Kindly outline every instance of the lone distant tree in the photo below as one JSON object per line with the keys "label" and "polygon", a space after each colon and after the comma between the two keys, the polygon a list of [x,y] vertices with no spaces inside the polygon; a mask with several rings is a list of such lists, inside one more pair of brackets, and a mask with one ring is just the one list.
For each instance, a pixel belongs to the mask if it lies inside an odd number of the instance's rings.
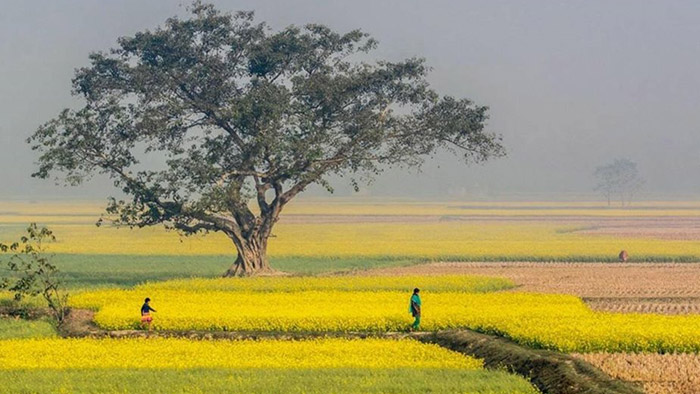
{"label": "lone distant tree", "polygon": [[613,196],[619,196],[621,205],[630,204],[633,196],[638,192],[645,182],[639,174],[636,163],[626,159],[616,159],[614,162],[604,166],[597,167],[593,175],[599,180],[595,190],[600,192],[607,200],[608,206],[611,206],[611,200]]}
{"label": "lone distant tree", "polygon": [[27,140],[40,155],[35,177],[48,178],[54,175],[65,183],[75,185],[98,173],[107,174],[128,198],[124,201],[111,197],[106,210],[114,224],[140,227],[161,224],[187,235],[203,231],[221,231],[233,241],[238,257],[224,275],[248,275],[269,270],[266,250],[271,231],[285,205],[311,184],[320,184],[332,192],[327,176],[347,177],[355,188],[358,180],[393,166],[416,167],[440,149],[461,153],[466,164],[504,155],[500,136],[484,130],[488,109],[469,100],[437,95],[425,80],[428,70],[423,60],[414,58],[398,62],[382,61],[370,64],[360,61],[377,43],[358,29],[341,35],[322,25],[291,26],[275,33],[263,23],[255,23],[253,12],[223,13],[211,5],[194,2],[189,18],[170,17],[164,26],[120,38],[115,49],[90,54],[90,66],[76,70],[72,91],[84,100],[84,106],[76,110],[67,109],[41,127]]}

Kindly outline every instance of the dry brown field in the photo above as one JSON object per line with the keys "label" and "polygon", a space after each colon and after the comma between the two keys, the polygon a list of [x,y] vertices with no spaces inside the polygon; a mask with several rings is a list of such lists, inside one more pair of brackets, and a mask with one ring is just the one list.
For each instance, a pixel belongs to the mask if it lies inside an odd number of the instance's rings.
{"label": "dry brown field", "polygon": [[580,354],[576,356],[593,364],[613,377],[638,383],[643,386],[646,393],[651,394],[700,394],[700,355],[694,354],[634,354],[620,353],[614,354],[598,353],[596,354]]}

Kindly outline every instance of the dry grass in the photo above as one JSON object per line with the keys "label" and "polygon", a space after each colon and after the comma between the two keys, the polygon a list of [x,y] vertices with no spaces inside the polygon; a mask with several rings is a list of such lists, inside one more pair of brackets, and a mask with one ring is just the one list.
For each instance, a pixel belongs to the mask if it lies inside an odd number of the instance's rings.
{"label": "dry grass", "polygon": [[612,376],[617,378],[642,384],[646,392],[650,394],[695,394],[700,393],[700,355],[696,354],[637,354],[617,353],[613,354],[601,353],[577,355],[576,356],[593,364]]}
{"label": "dry grass", "polygon": [[675,314],[700,313],[700,263],[657,264],[635,263],[626,264],[618,263],[431,263],[433,264],[372,270],[371,274],[393,275],[470,274],[505,277],[514,281],[519,286],[513,291],[522,291],[571,294],[583,297],[594,309],[621,312],[634,312]]}

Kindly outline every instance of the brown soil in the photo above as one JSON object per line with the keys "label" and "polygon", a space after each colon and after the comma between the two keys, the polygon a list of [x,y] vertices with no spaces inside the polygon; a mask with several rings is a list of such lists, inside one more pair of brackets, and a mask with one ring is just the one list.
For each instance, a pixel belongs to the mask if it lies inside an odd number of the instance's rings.
{"label": "brown soil", "polygon": [[89,310],[81,309],[71,309],[65,319],[60,329],[61,333],[65,336],[79,337],[83,336],[87,336],[101,332],[103,332],[93,322],[94,312]]}
{"label": "brown soil", "polygon": [[608,311],[633,312],[647,312],[671,314],[700,313],[700,263],[451,263],[445,262],[413,266],[388,268],[366,271],[362,275],[461,274],[472,274],[489,276],[506,277],[512,279],[518,286],[514,291],[573,294],[584,298],[593,308]]}
{"label": "brown soil", "polygon": [[624,313],[644,313],[675,314],[700,314],[700,298],[685,298],[681,297],[677,298],[587,298],[583,297],[584,301],[591,307],[596,310]]}
{"label": "brown soil", "polygon": [[613,377],[637,383],[643,385],[646,393],[653,394],[700,394],[700,355],[694,354],[634,354],[620,353],[612,354],[600,353],[598,354],[590,354],[576,355],[577,358],[584,360],[596,366]]}

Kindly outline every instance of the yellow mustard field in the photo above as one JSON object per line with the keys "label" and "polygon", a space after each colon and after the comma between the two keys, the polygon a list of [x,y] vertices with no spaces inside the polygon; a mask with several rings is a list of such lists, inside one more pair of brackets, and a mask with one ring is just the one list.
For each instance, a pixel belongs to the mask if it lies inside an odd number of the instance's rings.
{"label": "yellow mustard field", "polygon": [[367,369],[406,368],[477,369],[483,366],[482,361],[433,345],[410,340],[365,339],[315,339],[294,341],[276,340],[204,341],[170,338],[130,339],[38,339],[0,340],[0,370],[25,369],[94,369],[126,368],[135,369],[196,368],[279,368],[283,369],[332,368],[363,368]]}
{"label": "yellow mustard field", "polygon": [[523,223],[463,222],[448,221],[431,223],[362,223],[281,225],[269,247],[271,255],[326,256],[410,256],[432,258],[464,258],[477,260],[555,259],[580,258],[615,259],[622,248],[628,250],[631,257],[654,256],[670,258],[682,256],[700,256],[700,243],[693,241],[682,241],[643,239],[621,239],[616,237],[583,235],[571,231],[574,227],[553,223]]}
{"label": "yellow mustard field", "polygon": [[474,275],[453,275],[425,276],[408,275],[404,276],[337,276],[315,277],[310,276],[290,277],[217,278],[213,279],[197,278],[165,281],[149,283],[136,287],[145,291],[162,290],[186,290],[190,292],[218,291],[255,292],[290,292],[313,291],[411,291],[419,282],[422,290],[430,292],[468,292],[473,293],[486,292],[507,289],[516,286],[511,280],[506,278],[490,277]]}
{"label": "yellow mustard field", "polygon": [[[338,290],[327,287],[321,290],[281,291],[257,291],[251,287],[232,287],[224,291],[217,280],[213,280],[211,289],[207,289],[205,280],[197,280],[190,287],[187,281],[179,281],[161,286],[142,286],[129,290],[107,290],[77,294],[70,301],[73,306],[98,310],[94,319],[98,325],[107,329],[137,328],[139,324],[138,308],[144,297],[150,297],[155,310],[154,328],[161,330],[192,330],[324,332],[329,331],[371,331],[375,332],[405,330],[412,320],[408,310],[409,290],[402,291]],[[700,315],[670,316],[647,314],[622,314],[594,312],[575,296],[520,293],[485,293],[422,291],[423,313],[421,327],[426,330],[465,328],[504,335],[526,345],[568,352],[617,351],[687,352],[700,351]],[[415,286],[422,287],[421,278],[414,278]]]}
{"label": "yellow mustard field", "polygon": [[[394,257],[423,259],[512,260],[614,260],[621,249],[627,250],[632,261],[681,260],[700,260],[700,244],[692,239],[661,239],[627,236],[622,238],[603,234],[585,234],[577,232],[583,226],[545,218],[571,217],[700,217],[700,202],[643,202],[631,209],[606,208],[599,203],[514,202],[508,203],[452,202],[336,202],[327,200],[322,202],[294,201],[286,208],[269,241],[268,255],[274,257]],[[161,226],[139,229],[95,227],[94,223],[101,213],[102,205],[96,202],[43,204],[0,203],[0,231],[0,237],[14,240],[21,232],[23,226],[32,221],[50,225],[57,237],[57,242],[48,247],[54,253],[91,254],[192,256],[203,255],[235,255],[233,243],[220,233],[185,237],[164,230]],[[356,217],[344,222],[318,220],[324,215]],[[395,220],[373,221],[375,215],[394,216]],[[539,221],[519,221],[524,217],[541,218]]]}
{"label": "yellow mustard field", "polygon": [[[476,222],[453,222],[404,223],[354,223],[332,224],[324,223],[278,224],[269,243],[268,255],[275,257],[293,256],[308,257],[400,257],[436,259],[497,260],[614,260],[621,249],[629,250],[631,260],[700,260],[700,243],[692,240],[668,240],[641,238],[618,238],[610,236],[578,234],[572,231],[572,226],[550,223],[533,224]],[[77,225],[54,225],[53,229],[57,236],[57,242],[48,246],[48,250],[57,253],[134,255],[235,255],[233,243],[222,234],[213,233],[182,238],[178,234],[156,227],[135,230]]]}

